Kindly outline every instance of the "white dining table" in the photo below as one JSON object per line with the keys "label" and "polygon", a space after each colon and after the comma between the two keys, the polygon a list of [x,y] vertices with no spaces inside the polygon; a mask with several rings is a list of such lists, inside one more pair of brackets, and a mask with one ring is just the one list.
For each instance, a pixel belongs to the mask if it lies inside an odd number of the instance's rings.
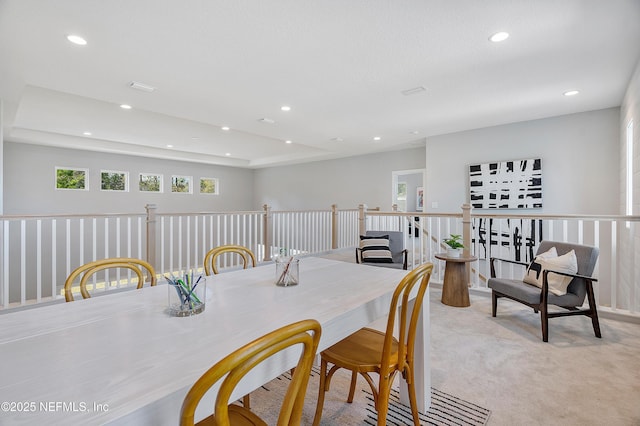
{"label": "white dining table", "polygon": [[[190,317],[172,317],[167,312],[169,286],[165,285],[117,293],[0,315],[0,425],[47,424],[177,425],[184,396],[196,380],[212,365],[237,348],[277,328],[302,319],[315,318],[323,326],[319,350],[326,348],[359,329],[387,315],[392,291],[407,272],[398,270],[311,257],[300,260],[300,284],[282,288],[275,285],[275,268],[273,264],[206,277],[208,295],[205,311]],[[418,331],[417,367],[418,403],[423,410],[430,406],[429,341],[428,293]],[[297,360],[293,353],[262,364],[238,385],[235,396],[239,397],[253,390],[294,366]],[[195,418],[210,414],[214,392],[200,406]]]}

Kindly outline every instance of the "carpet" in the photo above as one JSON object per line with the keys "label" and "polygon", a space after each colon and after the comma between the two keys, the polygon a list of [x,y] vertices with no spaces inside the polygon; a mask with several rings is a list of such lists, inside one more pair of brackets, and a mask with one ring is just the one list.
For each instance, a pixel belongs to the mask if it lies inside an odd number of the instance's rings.
{"label": "carpet", "polygon": [[[375,410],[371,390],[363,379],[359,377],[354,401],[350,404],[346,402],[350,380],[350,372],[341,369],[333,377],[330,391],[326,393],[321,425],[341,426],[362,425],[377,425],[377,414]],[[420,413],[421,425],[486,425],[491,412],[487,409],[436,389],[432,388],[431,406],[426,413]],[[291,378],[290,373],[285,373],[262,387],[251,393],[251,409],[271,426],[276,424],[281,402]],[[391,393],[387,425],[404,426],[413,424],[410,408],[400,402],[398,389],[394,388]],[[319,376],[319,368],[313,368],[306,395],[301,425],[311,425],[315,413]]]}

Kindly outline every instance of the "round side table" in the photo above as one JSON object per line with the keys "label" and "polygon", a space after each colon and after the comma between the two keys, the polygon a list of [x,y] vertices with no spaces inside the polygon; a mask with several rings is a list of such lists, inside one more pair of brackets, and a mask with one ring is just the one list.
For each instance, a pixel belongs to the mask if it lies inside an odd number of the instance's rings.
{"label": "round side table", "polygon": [[437,259],[445,261],[445,272],[443,285],[441,302],[446,305],[456,307],[466,307],[470,306],[468,286],[468,277],[466,273],[466,263],[477,260],[477,257],[468,255],[462,255],[459,257],[450,257],[443,253],[439,253],[434,255]]}

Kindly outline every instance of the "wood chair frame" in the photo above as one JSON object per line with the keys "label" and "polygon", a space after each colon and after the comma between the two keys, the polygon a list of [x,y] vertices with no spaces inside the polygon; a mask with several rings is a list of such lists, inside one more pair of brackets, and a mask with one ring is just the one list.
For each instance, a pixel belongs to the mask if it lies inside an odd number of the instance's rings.
{"label": "wood chair frame", "polygon": [[[313,425],[318,426],[321,419],[325,393],[329,390],[331,380],[335,372],[342,368],[351,370],[352,374],[348,402],[353,402],[356,382],[358,374],[362,375],[371,388],[378,417],[377,425],[385,425],[391,387],[395,376],[399,371],[407,384],[412,414],[415,425],[420,425],[417,408],[414,375],[414,354],[416,329],[422,306],[433,268],[433,263],[425,263],[408,273],[395,289],[390,306],[386,329],[385,333],[368,328],[364,328],[349,336],[321,353],[321,370],[317,405]],[[410,295],[417,284],[418,286],[413,307],[409,312]],[[399,321],[399,341],[393,335],[397,314]],[[372,377],[368,373],[377,373],[379,376],[378,387]],[[370,356],[362,356],[364,346],[370,349]],[[334,364],[327,373],[328,363]]]}
{"label": "wood chair frame", "polygon": [[277,423],[278,426],[291,426],[300,424],[309,377],[321,335],[321,325],[315,320],[309,319],[294,323],[273,331],[238,349],[219,361],[199,378],[188,392],[183,402],[180,415],[180,426],[193,426],[195,410],[203,396],[215,383],[222,379],[215,401],[213,414],[198,423],[225,426],[232,424],[234,420],[241,420],[242,424],[267,425],[264,421],[244,407],[229,403],[233,390],[238,383],[250,370],[269,357],[292,346],[302,345],[302,352],[283,400]]}
{"label": "wood chair frame", "polygon": [[250,260],[252,267],[255,267],[257,263],[255,255],[249,248],[238,245],[224,245],[212,249],[207,252],[205,256],[204,263],[205,275],[218,274],[219,272],[216,263],[218,257],[225,253],[236,253],[241,256],[243,263],[243,269],[247,269]]}
{"label": "wood chair frame", "polygon": [[150,286],[155,286],[157,282],[155,270],[152,265],[145,261],[140,259],[130,258],[108,258],[95,261],[82,265],[74,270],[67,278],[64,285],[65,299],[68,302],[74,301],[72,290],[74,281],[81,275],[80,284],[80,291],[83,298],[86,299],[91,297],[86,288],[88,280],[96,273],[102,270],[111,269],[128,269],[136,273],[138,280],[137,289],[141,289],[145,281],[143,271],[145,269],[149,276]]}

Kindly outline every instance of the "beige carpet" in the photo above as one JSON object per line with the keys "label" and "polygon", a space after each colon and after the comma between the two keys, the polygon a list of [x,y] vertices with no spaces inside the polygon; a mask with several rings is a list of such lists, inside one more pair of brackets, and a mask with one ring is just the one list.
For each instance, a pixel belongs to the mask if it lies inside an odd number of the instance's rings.
{"label": "beige carpet", "polygon": [[[467,308],[453,308],[440,303],[441,292],[435,283],[430,289],[431,344],[430,351],[432,387],[492,410],[489,426],[535,425],[554,426],[640,426],[640,325],[601,317],[602,339],[595,338],[589,317],[553,318],[549,320],[549,343],[541,341],[540,318],[524,305],[501,299],[498,305],[498,317],[491,318],[491,298],[471,293],[471,306]],[[349,261],[354,257],[350,251],[332,253],[328,257]]]}
{"label": "beige carpet", "polygon": [[[331,384],[331,389],[325,396],[321,425],[349,426],[354,425],[377,425],[377,417],[371,392],[363,378],[359,378],[353,403],[346,403],[350,382],[350,373],[342,370],[335,374]],[[486,424],[490,414],[489,410],[433,388],[431,408],[425,413],[420,413],[421,425],[458,425],[481,426]],[[280,405],[290,381],[290,373],[285,373],[251,394],[251,409],[270,425],[276,425]],[[410,408],[400,403],[398,389],[393,389],[390,397],[389,412],[387,416],[387,426],[401,426],[413,424]],[[301,425],[311,425],[315,413],[319,376],[319,368],[313,368],[307,392]]]}

